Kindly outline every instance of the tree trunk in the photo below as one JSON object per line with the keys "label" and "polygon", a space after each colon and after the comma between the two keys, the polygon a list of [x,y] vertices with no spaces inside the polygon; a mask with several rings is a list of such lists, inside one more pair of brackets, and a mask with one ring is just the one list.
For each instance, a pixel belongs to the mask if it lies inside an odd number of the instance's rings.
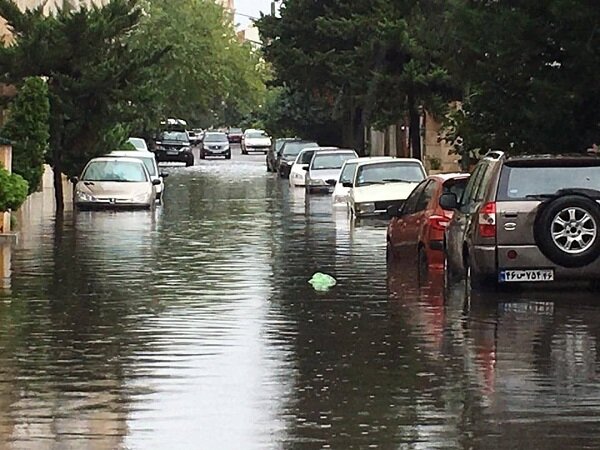
{"label": "tree trunk", "polygon": [[415,98],[411,93],[408,97],[409,119],[409,138],[411,146],[412,153],[412,157],[417,159],[422,160],[421,143],[421,117],[419,113]]}

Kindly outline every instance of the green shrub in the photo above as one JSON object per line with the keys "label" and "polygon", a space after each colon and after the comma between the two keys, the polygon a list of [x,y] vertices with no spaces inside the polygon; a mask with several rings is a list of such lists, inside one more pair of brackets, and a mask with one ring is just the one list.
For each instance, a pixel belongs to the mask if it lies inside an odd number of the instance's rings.
{"label": "green shrub", "polygon": [[13,142],[12,169],[14,173],[22,176],[27,182],[29,186],[29,193],[35,192],[39,187],[43,174],[43,166],[49,138],[49,101],[47,84],[43,79],[36,77],[25,78],[16,96],[10,104],[8,121],[0,134]]}
{"label": "green shrub", "polygon": [[18,209],[26,199],[28,194],[28,183],[24,178],[17,174],[10,173],[0,165],[0,212]]}

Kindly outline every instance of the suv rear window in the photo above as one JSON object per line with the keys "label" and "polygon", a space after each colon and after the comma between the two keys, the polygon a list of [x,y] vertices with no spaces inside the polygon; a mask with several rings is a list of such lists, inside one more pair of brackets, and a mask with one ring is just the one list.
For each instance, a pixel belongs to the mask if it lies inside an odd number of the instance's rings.
{"label": "suv rear window", "polygon": [[505,165],[502,170],[497,199],[501,201],[530,199],[539,196],[553,195],[558,191],[564,189],[589,189],[600,191],[600,166],[554,166],[550,167],[524,166],[513,167]]}

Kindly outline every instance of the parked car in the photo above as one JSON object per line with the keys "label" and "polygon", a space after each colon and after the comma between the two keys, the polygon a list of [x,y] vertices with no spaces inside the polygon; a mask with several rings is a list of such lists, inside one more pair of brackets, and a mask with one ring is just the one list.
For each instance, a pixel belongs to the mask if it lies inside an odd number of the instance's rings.
{"label": "parked car", "polygon": [[324,192],[328,193],[333,191],[343,165],[345,161],[359,157],[354,150],[339,149],[315,153],[307,170],[305,184],[307,193],[311,193]]}
{"label": "parked car", "polygon": [[154,152],[157,162],[181,162],[186,164],[186,166],[190,166],[194,165],[194,157],[187,132],[183,131],[162,131],[156,141],[156,148]]}
{"label": "parked car", "polygon": [[168,173],[160,172],[155,158],[153,153],[140,151],[136,152],[126,151],[113,151],[107,155],[108,157],[125,158],[133,158],[138,159],[143,162],[152,180],[157,180],[161,183],[156,185],[156,198],[161,204],[163,199],[164,189],[164,178],[168,177]]}
{"label": "parked car", "polygon": [[440,204],[443,208],[455,211],[445,235],[446,262],[450,276],[464,274],[469,285],[475,288],[500,284],[531,282],[546,283],[557,281],[585,280],[596,282],[600,277],[600,157],[591,155],[571,156],[532,156],[510,157],[501,152],[490,152],[477,164],[461,199],[454,192],[441,195]]}
{"label": "parked car", "polygon": [[144,152],[149,152],[148,147],[146,142],[145,139],[141,138],[133,137],[128,138],[128,143],[132,145],[137,150]]}
{"label": "parked car", "polygon": [[290,173],[291,167],[301,150],[308,148],[320,147],[315,141],[294,140],[290,140],[285,142],[284,142],[278,154],[275,165],[275,169],[279,173],[280,177],[288,178]]}
{"label": "parked car", "polygon": [[204,159],[208,156],[221,156],[227,159],[231,159],[231,150],[229,141],[227,135],[221,132],[206,132],[200,150],[200,158]]}
{"label": "parked car", "polygon": [[151,178],[145,165],[140,159],[110,156],[91,159],[85,167],[80,178],[75,177],[70,180],[75,183],[75,205],[81,209],[108,208],[143,208],[148,209],[153,207],[156,201],[156,187],[160,184],[159,180]]}
{"label": "parked car", "polygon": [[241,148],[242,154],[246,155],[250,152],[262,152],[267,153],[271,145],[271,138],[267,135],[265,131],[261,130],[250,129],[245,131],[242,137],[241,142]]}
{"label": "parked car", "polygon": [[228,139],[230,143],[237,143],[237,144],[241,143],[243,135],[244,134],[242,129],[240,128],[229,128],[227,134]]}
{"label": "parked car", "polygon": [[388,156],[389,157],[364,157],[347,160],[342,167],[333,192],[333,200],[334,206],[342,206],[346,207],[348,204],[349,195],[354,178],[358,164],[362,162],[378,160],[393,160],[393,158]]}
{"label": "parked car", "polygon": [[297,138],[277,138],[279,139],[272,140],[272,144],[268,151],[266,156],[266,160],[267,172],[277,172],[277,160],[279,153],[286,142],[289,141],[297,140]]}
{"label": "parked car", "polygon": [[307,170],[312,159],[315,153],[325,151],[334,150],[338,147],[315,147],[313,148],[306,148],[301,151],[296,158],[290,170],[289,181],[290,186],[295,187],[304,187]]}
{"label": "parked car", "polygon": [[388,160],[375,160],[360,162],[357,167],[353,183],[347,183],[346,187],[351,188],[349,196],[349,207],[352,215],[358,218],[387,215],[388,209],[392,206],[400,207],[413,190],[426,176],[425,170],[420,160],[407,158],[395,158]]}
{"label": "parked car", "polygon": [[401,208],[392,206],[388,213],[391,218],[387,230],[387,253],[388,261],[398,258],[409,261],[416,261],[419,268],[419,273],[426,273],[429,266],[443,268],[444,258],[443,249],[444,233],[454,212],[442,209],[438,202],[442,194],[452,193],[460,198],[470,177],[466,173],[449,174],[431,175],[418,185],[409,196]]}

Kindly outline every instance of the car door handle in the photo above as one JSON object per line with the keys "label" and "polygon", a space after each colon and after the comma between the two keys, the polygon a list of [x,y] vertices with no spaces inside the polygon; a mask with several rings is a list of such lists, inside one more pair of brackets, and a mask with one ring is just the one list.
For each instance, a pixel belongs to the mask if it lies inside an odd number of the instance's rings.
{"label": "car door handle", "polygon": [[518,216],[518,212],[514,211],[505,211],[503,214],[504,217],[507,218],[517,218]]}

